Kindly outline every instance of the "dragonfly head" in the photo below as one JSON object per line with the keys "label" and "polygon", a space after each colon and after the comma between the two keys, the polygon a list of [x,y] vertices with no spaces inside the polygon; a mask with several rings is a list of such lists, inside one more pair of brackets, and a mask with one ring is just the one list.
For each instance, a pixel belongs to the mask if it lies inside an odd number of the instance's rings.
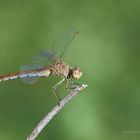
{"label": "dragonfly head", "polygon": [[77,79],[79,79],[82,75],[82,70],[80,68],[76,67],[74,67],[73,69],[72,67],[71,74],[72,78]]}

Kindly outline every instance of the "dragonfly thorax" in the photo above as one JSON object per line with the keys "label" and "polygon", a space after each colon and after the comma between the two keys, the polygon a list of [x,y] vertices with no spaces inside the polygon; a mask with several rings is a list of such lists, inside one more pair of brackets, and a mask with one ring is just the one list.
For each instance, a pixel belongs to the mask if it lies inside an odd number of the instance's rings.
{"label": "dragonfly thorax", "polygon": [[69,66],[66,64],[62,62],[59,62],[55,64],[52,66],[52,73],[58,76],[62,77],[67,78],[69,73]]}

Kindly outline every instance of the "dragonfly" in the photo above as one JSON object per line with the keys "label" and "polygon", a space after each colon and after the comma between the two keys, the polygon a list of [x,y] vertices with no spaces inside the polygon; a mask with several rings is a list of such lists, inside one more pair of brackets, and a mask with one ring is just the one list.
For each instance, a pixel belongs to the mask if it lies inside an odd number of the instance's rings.
{"label": "dragonfly", "polygon": [[32,63],[29,65],[21,66],[19,72],[8,74],[0,76],[0,82],[3,82],[9,80],[17,79],[19,78],[24,82],[28,84],[32,84],[36,82],[40,77],[44,77],[47,78],[48,76],[55,75],[61,77],[61,80],[53,86],[53,92],[55,96],[56,96],[58,100],[62,100],[61,99],[57,92],[57,87],[62,84],[66,79],[67,83],[66,89],[69,89],[70,85],[74,85],[74,79],[78,79],[82,76],[83,72],[82,72],[81,68],[80,68],[76,66],[72,67],[63,61],[64,58],[68,52],[71,43],[77,35],[79,33],[79,29],[76,27],[71,27],[69,28],[57,36],[56,38],[52,44],[51,48],[47,51],[40,51],[32,57]]}

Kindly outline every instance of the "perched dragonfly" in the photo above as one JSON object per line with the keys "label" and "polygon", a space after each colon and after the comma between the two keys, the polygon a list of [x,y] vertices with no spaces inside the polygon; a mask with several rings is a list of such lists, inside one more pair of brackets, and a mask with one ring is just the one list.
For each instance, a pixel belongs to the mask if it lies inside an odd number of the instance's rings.
{"label": "perched dragonfly", "polygon": [[47,77],[53,74],[58,76],[62,78],[54,87],[53,85],[53,91],[56,97],[60,100],[60,98],[57,92],[56,91],[57,87],[63,83],[66,79],[67,81],[67,89],[71,83],[72,86],[73,82],[74,84],[73,79],[79,79],[82,75],[82,70],[78,67],[71,67],[67,64],[63,62],[63,59],[66,55],[69,49],[70,45],[70,44],[75,37],[79,32],[79,30],[75,27],[71,27],[59,35],[55,40],[52,45],[52,46],[49,51],[41,51],[34,55],[32,59],[32,64],[20,67],[20,72],[4,75],[0,76],[0,82],[5,82],[3,81],[11,80],[19,78],[21,78],[22,81],[26,83],[32,84],[36,82],[40,77]]}

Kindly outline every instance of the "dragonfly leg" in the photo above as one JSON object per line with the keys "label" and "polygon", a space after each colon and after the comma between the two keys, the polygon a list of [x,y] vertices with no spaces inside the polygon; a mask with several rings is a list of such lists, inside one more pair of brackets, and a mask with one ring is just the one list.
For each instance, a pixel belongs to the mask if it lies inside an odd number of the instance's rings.
{"label": "dragonfly leg", "polygon": [[66,90],[70,90],[70,84],[71,86],[73,82],[71,78],[69,78],[68,80],[67,78],[66,89]]}
{"label": "dragonfly leg", "polygon": [[56,97],[58,100],[59,101],[61,101],[61,99],[59,95],[56,90],[58,86],[59,86],[64,82],[65,78],[63,78],[63,79],[54,85],[52,89],[53,89],[53,92]]}
{"label": "dragonfly leg", "polygon": [[72,90],[73,89],[77,86],[79,85],[79,83],[75,83],[70,77],[69,79],[67,79],[66,89],[68,90]]}

